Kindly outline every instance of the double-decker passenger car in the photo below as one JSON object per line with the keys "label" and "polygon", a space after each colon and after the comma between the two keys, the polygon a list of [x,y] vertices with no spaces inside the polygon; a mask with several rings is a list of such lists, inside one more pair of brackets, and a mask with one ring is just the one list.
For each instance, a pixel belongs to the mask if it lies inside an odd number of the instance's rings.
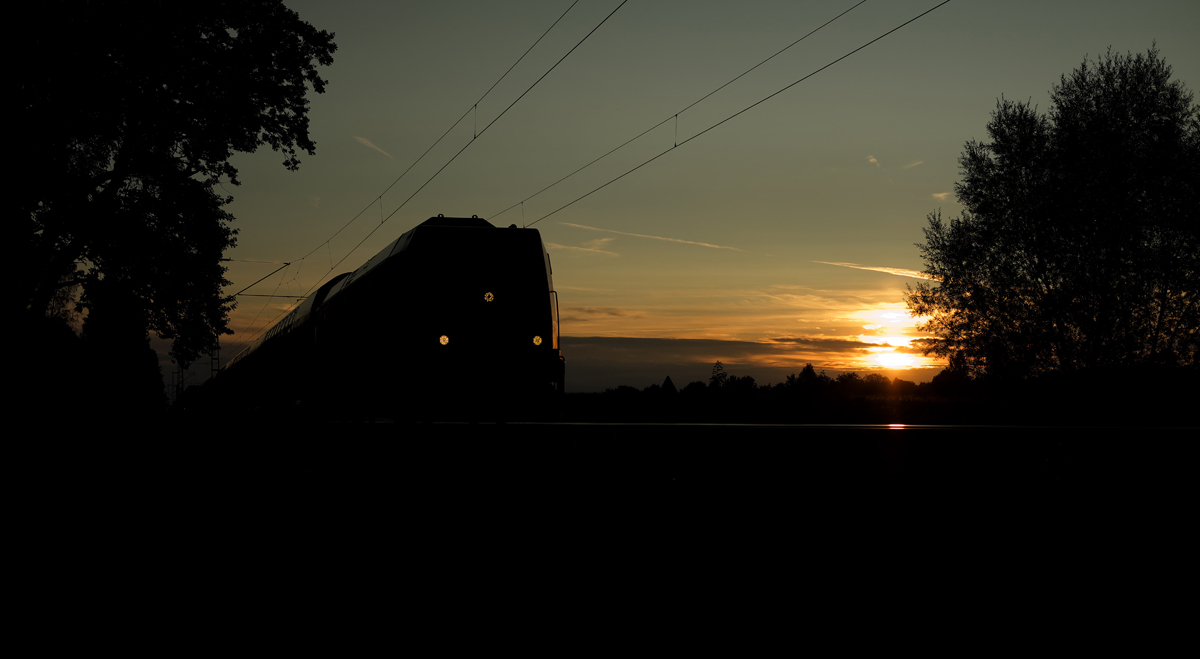
{"label": "double-decker passenger car", "polygon": [[446,218],[438,215],[409,230],[353,272],[340,274],[319,288],[247,348],[233,358],[211,383],[222,399],[242,409],[300,408],[318,418],[354,416],[390,416],[400,419],[501,417],[518,409],[528,416],[532,406],[552,404],[552,393],[564,391],[564,362],[559,346],[558,305],[549,256],[536,229],[499,228],[480,218]]}

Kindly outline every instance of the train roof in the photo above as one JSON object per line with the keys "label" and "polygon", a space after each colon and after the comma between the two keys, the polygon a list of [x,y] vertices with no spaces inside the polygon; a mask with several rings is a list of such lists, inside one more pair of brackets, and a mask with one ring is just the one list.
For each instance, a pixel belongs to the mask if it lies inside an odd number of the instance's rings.
{"label": "train roof", "polygon": [[427,226],[452,227],[497,228],[492,224],[484,219],[474,216],[470,218],[456,218],[444,217],[440,215],[429,219],[416,226],[424,227]]}

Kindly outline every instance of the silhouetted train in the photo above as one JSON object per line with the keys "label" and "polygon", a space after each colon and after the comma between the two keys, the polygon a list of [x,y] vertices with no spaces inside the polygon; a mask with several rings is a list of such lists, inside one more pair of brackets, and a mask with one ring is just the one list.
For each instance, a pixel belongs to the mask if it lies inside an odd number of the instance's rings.
{"label": "silhouetted train", "polygon": [[222,399],[242,408],[274,409],[299,407],[316,418],[356,415],[382,415],[405,419],[505,415],[507,411],[545,404],[564,387],[564,362],[559,346],[558,305],[549,256],[536,229],[499,228],[480,218],[446,218],[438,215],[409,230],[353,272],[338,275],[309,295],[302,303],[231,360],[212,382]]}

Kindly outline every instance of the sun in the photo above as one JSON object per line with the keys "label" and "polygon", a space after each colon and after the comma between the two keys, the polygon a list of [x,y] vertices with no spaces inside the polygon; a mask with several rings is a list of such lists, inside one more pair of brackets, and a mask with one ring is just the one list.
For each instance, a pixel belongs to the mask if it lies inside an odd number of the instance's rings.
{"label": "sun", "polygon": [[914,355],[904,353],[890,352],[881,352],[876,354],[872,357],[874,361],[885,368],[894,369],[916,368],[918,360]]}

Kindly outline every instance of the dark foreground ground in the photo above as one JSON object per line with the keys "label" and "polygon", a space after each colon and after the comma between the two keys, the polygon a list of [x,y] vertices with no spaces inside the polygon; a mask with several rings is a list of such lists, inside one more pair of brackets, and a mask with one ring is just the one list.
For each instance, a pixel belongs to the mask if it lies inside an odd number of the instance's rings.
{"label": "dark foreground ground", "polygon": [[[37,585],[19,598],[39,618],[99,628],[86,638],[145,643],[162,634],[174,648],[236,631],[304,643],[340,622],[339,648],[368,632],[458,642],[541,644],[569,632],[571,645],[648,630],[704,639],[717,629],[821,631],[835,625],[859,636],[903,615],[907,634],[939,639],[948,630],[984,626],[974,645],[1004,630],[1061,629],[1062,616],[1082,609],[1111,613],[1162,605],[1161,589],[1174,590],[1193,558],[1196,430],[1005,427],[925,427],[597,424],[262,424],[220,429],[197,425],[168,432],[119,428],[75,438],[22,437],[7,443],[10,566]],[[1182,609],[1155,610],[1156,625],[1182,625]]]}
{"label": "dark foreground ground", "polygon": [[272,423],[265,420],[232,428],[198,424],[169,431],[117,428],[86,439],[32,440],[10,443],[8,465],[27,486],[23,497],[86,509],[94,504],[165,520],[185,511],[221,516],[232,524],[290,520],[301,525],[331,517],[347,521],[444,514],[472,516],[495,504],[567,518],[582,510],[608,510],[639,517],[655,506],[668,506],[673,516],[711,513],[729,504],[748,516],[790,516],[801,510],[833,515],[843,512],[886,519],[962,514],[977,505],[1026,510],[1039,518],[1060,503],[1088,511],[1090,501],[1140,501],[1193,485],[1196,428],[1131,428],[964,426],[528,423]]}

